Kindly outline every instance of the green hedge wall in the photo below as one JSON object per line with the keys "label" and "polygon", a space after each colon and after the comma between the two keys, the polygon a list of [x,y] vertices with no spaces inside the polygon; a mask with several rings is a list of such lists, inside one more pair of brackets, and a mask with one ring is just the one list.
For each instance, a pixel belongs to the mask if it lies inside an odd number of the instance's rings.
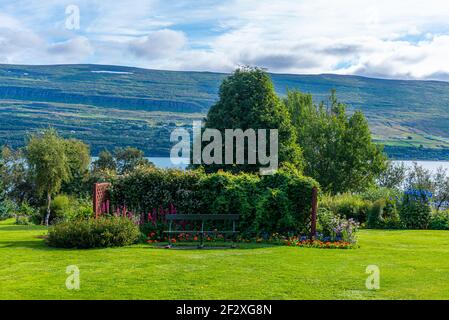
{"label": "green hedge wall", "polygon": [[253,174],[233,174],[222,172],[207,174],[199,170],[191,171],[151,169],[142,168],[114,180],[111,189],[111,201],[114,206],[125,207],[135,213],[147,213],[160,208],[168,208],[173,204],[178,213],[189,214],[240,214],[239,230],[245,235],[250,235],[279,232],[284,233],[292,233],[305,232],[309,227],[309,222],[311,211],[311,203],[312,189],[319,186],[314,180],[286,170],[279,170],[276,174],[269,176],[261,176]]}

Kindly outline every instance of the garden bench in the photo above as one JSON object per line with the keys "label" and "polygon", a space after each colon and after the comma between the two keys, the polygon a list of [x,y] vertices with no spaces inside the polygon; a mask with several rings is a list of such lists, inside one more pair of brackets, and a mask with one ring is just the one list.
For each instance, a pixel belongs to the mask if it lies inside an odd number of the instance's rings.
{"label": "garden bench", "polygon": [[[197,248],[204,248],[204,235],[209,233],[230,234],[232,235],[232,246],[234,248],[235,236],[240,232],[236,230],[236,221],[238,221],[240,215],[236,214],[167,214],[166,219],[169,223],[169,230],[163,232],[168,234],[169,242],[169,249],[172,245],[171,235],[175,234],[186,233],[199,233],[200,237],[200,244]],[[176,230],[173,230],[172,225],[174,221],[201,221],[201,230],[192,230],[188,231],[184,230],[180,231]],[[232,230],[216,231],[218,230],[204,230],[205,221],[232,221]]]}

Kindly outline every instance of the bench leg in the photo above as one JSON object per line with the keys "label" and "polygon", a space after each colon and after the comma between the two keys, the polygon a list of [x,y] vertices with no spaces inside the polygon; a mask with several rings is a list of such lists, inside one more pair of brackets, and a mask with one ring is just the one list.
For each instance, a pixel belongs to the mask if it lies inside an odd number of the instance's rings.
{"label": "bench leg", "polygon": [[172,229],[172,221],[170,221],[169,226],[168,239],[168,243],[167,248],[172,248],[172,241],[171,237]]}
{"label": "bench leg", "polygon": [[202,221],[201,231],[200,238],[200,245],[197,247],[200,249],[204,248],[204,221]]}
{"label": "bench leg", "polygon": [[236,229],[235,221],[233,221],[233,226],[232,241],[231,248],[237,248],[236,243],[236,233],[235,229]]}

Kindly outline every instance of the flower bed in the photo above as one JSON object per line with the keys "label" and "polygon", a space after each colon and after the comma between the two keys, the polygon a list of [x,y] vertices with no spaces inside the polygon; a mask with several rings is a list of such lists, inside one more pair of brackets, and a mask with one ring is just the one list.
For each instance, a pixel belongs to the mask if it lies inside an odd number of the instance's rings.
{"label": "flower bed", "polygon": [[285,240],[285,245],[289,246],[304,247],[310,248],[333,249],[347,249],[356,248],[356,244],[350,242],[342,241],[326,241],[326,242],[319,240],[302,240],[299,238],[291,238],[287,240]]}
{"label": "flower bed", "polygon": [[[236,242],[246,243],[269,244],[285,246],[300,247],[312,248],[331,249],[350,249],[358,247],[355,242],[350,242],[342,240],[331,241],[327,238],[321,238],[324,240],[311,240],[304,236],[293,236],[289,237],[285,236],[281,236],[278,234],[273,234],[268,240],[261,237],[251,238],[251,239],[239,237]],[[188,233],[181,233],[171,239],[170,238],[172,244],[181,243],[188,243],[200,241],[200,237],[199,233],[194,234]],[[155,244],[167,242],[170,240],[165,236],[161,236],[155,232],[151,232],[147,238],[147,244]],[[225,236],[221,234],[215,234],[211,233],[204,236],[204,242],[216,243],[219,242],[227,242]]]}

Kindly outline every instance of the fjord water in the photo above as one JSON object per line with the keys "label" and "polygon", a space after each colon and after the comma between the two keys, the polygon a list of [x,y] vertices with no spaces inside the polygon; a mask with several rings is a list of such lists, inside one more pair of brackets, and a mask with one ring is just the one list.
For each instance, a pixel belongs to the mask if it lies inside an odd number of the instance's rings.
{"label": "fjord water", "polygon": [[[414,162],[428,170],[435,172],[439,167],[443,167],[449,171],[449,161],[393,161],[393,163],[402,163],[408,168],[412,168]],[[179,168],[184,169],[188,166],[184,165],[176,165],[172,163],[169,157],[149,157],[148,159],[155,164],[158,168]]]}
{"label": "fjord water", "polygon": [[445,169],[449,171],[449,161],[393,161],[393,163],[402,163],[408,168],[413,168],[414,164],[414,162],[426,169],[432,171],[430,172],[435,172],[439,167],[443,167]]}
{"label": "fjord water", "polygon": [[[394,163],[402,163],[408,168],[412,168],[414,162],[428,170],[435,172],[440,166],[449,171],[449,161],[423,161],[401,160],[396,161],[391,161]],[[186,169],[188,165],[184,164],[172,164],[170,157],[147,157],[148,160],[155,164],[156,167],[161,168],[173,168]],[[92,157],[92,161],[96,161],[97,157]]]}

